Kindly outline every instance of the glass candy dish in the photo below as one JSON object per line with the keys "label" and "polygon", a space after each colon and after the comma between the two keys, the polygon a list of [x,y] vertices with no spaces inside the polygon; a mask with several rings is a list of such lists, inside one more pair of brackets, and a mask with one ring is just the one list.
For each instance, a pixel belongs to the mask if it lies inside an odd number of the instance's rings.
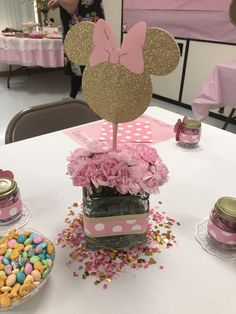
{"label": "glass candy dish", "polygon": [[[51,260],[51,265],[47,268],[44,270],[48,270],[47,275],[39,280],[34,288],[25,295],[21,297],[20,298],[19,293],[18,291],[17,297],[11,299],[11,303],[7,306],[2,304],[2,300],[4,293],[4,292],[0,292],[0,311],[4,311],[11,310],[24,303],[29,300],[43,288],[47,281],[54,265],[55,257],[55,247],[52,242],[46,237],[36,230],[27,228],[28,229],[22,229],[16,230],[17,233],[22,231],[22,230],[26,232],[30,232],[37,235],[38,236],[43,237],[43,243],[50,243],[52,247]],[[23,249],[21,250],[20,251],[20,255],[16,260],[15,258],[14,262],[19,262],[19,257],[22,256]],[[5,293],[8,297],[11,292],[12,291],[10,291]],[[15,231],[13,230],[9,232],[6,234],[8,235]],[[6,236],[0,236],[0,242],[4,237]],[[30,257],[27,257],[29,263]],[[34,253],[38,256],[40,254]],[[5,287],[6,285],[6,280],[5,282]],[[14,271],[14,267],[13,265],[13,269]],[[1,280],[1,276],[0,274],[0,278]]]}

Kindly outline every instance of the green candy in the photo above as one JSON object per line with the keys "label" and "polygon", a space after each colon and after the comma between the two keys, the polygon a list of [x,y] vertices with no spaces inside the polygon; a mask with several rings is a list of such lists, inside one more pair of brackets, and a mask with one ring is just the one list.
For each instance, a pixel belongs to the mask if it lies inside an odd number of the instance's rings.
{"label": "green candy", "polygon": [[28,260],[27,257],[19,257],[19,264],[21,267],[25,265],[26,264]]}
{"label": "green candy", "polygon": [[51,270],[48,269],[44,270],[42,274],[42,278],[45,279],[49,273],[50,271]]}
{"label": "green candy", "polygon": [[39,257],[34,255],[34,257],[33,255],[30,259],[30,263],[33,264],[41,259]]}
{"label": "green candy", "polygon": [[33,241],[33,239],[31,238],[29,238],[25,240],[24,245],[26,246],[32,243]]}
{"label": "green candy", "polygon": [[12,251],[13,250],[7,250],[7,251],[4,256],[5,258],[9,259],[11,255]]}
{"label": "green candy", "polygon": [[29,248],[28,255],[30,257],[31,257],[35,255],[35,251],[32,247],[30,250]]}
{"label": "green candy", "polygon": [[23,258],[27,258],[28,256],[27,252],[22,252],[22,256]]}

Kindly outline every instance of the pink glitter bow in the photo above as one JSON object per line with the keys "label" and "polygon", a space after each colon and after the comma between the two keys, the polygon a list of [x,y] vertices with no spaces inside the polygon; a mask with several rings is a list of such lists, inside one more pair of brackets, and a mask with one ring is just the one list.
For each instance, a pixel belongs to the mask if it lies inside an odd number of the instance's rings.
{"label": "pink glitter bow", "polygon": [[5,171],[2,169],[0,169],[0,177],[3,178],[7,178],[14,179],[14,174],[9,170],[5,170]]}
{"label": "pink glitter bow", "polygon": [[98,64],[105,62],[110,62],[114,64],[121,64],[127,68],[131,71],[136,74],[142,74],[144,70],[143,47],[145,42],[146,36],[146,32],[147,28],[146,23],[142,22],[138,23],[132,27],[125,37],[121,48],[117,48],[116,42],[113,34],[108,24],[103,19],[99,19],[99,20],[96,24],[94,31],[93,36],[94,49],[90,58],[90,66],[92,67]]}
{"label": "pink glitter bow", "polygon": [[176,141],[179,141],[179,137],[181,130],[182,130],[184,121],[188,118],[185,116],[181,122],[181,119],[178,119],[174,127],[174,131],[176,135]]}

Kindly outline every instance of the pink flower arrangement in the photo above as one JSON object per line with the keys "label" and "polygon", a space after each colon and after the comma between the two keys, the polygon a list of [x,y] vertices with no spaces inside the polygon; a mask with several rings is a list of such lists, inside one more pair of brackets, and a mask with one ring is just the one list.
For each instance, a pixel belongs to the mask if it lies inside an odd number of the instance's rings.
{"label": "pink flower arrangement", "polygon": [[146,193],[151,194],[159,193],[159,186],[163,185],[167,180],[169,171],[158,155],[155,149],[145,144],[125,144],[119,145],[117,151],[112,151],[104,142],[92,142],[88,145],[88,149],[80,148],[74,151],[68,158],[68,174],[71,176],[74,186],[86,187],[90,194],[93,192],[92,186],[96,189],[103,187],[114,189],[121,194],[142,195]]}

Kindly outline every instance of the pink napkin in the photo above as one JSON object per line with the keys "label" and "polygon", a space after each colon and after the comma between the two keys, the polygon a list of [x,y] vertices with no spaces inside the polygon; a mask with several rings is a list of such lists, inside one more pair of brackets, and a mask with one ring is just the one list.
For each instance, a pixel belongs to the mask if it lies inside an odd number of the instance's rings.
{"label": "pink napkin", "polygon": [[[119,124],[118,133],[118,141],[122,142],[126,141],[128,142],[153,144],[167,140],[171,138],[175,137],[174,126],[167,124],[166,123],[151,117],[147,115],[143,115],[135,120],[127,123]],[[102,120],[89,124],[83,125],[70,129],[63,131],[67,136],[81,145],[86,146],[88,141],[93,140],[98,140],[111,141],[112,135],[112,130],[111,123]]]}

